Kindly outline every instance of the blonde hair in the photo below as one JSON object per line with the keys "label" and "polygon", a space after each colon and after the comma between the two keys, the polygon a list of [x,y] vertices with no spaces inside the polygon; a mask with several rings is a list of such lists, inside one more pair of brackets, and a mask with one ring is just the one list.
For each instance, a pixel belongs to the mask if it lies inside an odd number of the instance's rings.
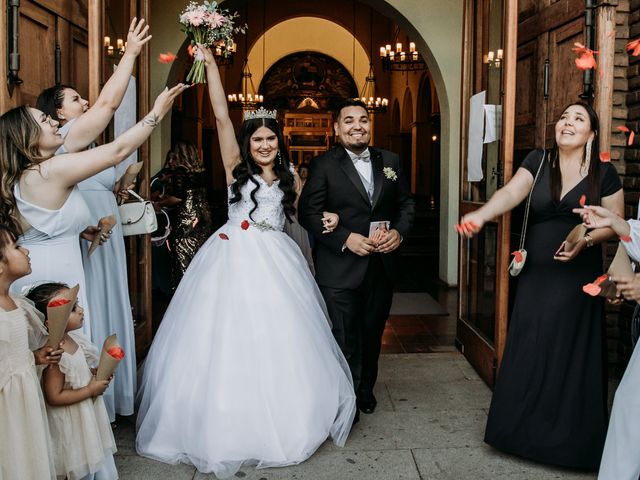
{"label": "blonde hair", "polygon": [[14,231],[22,234],[22,227],[13,189],[24,171],[31,166],[40,162],[45,159],[40,153],[39,142],[41,131],[40,127],[31,114],[28,106],[24,105],[10,110],[0,117],[0,169],[0,223],[6,224]]}

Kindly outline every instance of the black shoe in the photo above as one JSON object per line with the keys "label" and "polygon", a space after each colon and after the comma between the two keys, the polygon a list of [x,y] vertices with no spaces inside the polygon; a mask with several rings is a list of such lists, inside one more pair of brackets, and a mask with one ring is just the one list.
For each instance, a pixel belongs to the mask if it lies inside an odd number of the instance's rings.
{"label": "black shoe", "polygon": [[366,414],[370,414],[374,412],[377,405],[377,402],[373,394],[371,394],[363,398],[357,400],[357,405],[360,411]]}

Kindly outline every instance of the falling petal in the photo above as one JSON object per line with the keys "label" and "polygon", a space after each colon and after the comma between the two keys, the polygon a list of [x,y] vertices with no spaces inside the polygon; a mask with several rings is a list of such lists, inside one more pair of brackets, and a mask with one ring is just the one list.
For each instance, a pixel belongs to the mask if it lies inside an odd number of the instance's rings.
{"label": "falling petal", "polygon": [[600,152],[599,157],[601,162],[610,162],[611,160],[610,152]]}
{"label": "falling petal", "polygon": [[582,70],[594,69],[598,67],[592,53],[584,53],[579,56],[581,57],[575,59],[575,63],[577,67]]}
{"label": "falling petal", "polygon": [[600,275],[594,282],[595,285],[599,285],[609,278],[607,273]]}
{"label": "falling petal", "polygon": [[222,240],[229,240],[229,237],[224,233],[220,233],[219,236]]}
{"label": "falling petal", "polygon": [[168,53],[160,53],[159,56],[159,62],[161,63],[168,64],[173,62],[177,57],[170,52],[166,52]]}
{"label": "falling petal", "polygon": [[621,132],[625,132],[625,133],[630,131],[629,128],[623,125],[619,125],[621,126],[616,127],[617,130]]}
{"label": "falling petal", "polygon": [[634,131],[631,131],[628,140],[628,144],[629,146],[633,145],[634,141],[635,133]]}
{"label": "falling petal", "polygon": [[626,243],[631,242],[631,238],[632,237],[623,235],[619,237],[621,241],[625,242]]}
{"label": "falling petal", "polygon": [[626,47],[627,51],[630,51],[632,56],[636,56],[640,55],[640,39],[637,39],[632,41],[628,42]]}
{"label": "falling petal", "polygon": [[586,203],[586,195],[582,194],[579,200],[579,203],[581,207],[584,207]]}

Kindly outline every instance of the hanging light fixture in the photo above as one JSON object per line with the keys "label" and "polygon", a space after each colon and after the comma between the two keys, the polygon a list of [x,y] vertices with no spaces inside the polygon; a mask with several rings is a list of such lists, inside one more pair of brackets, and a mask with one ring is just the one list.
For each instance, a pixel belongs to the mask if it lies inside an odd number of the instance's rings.
{"label": "hanging light fixture", "polygon": [[252,75],[250,71],[247,58],[245,58],[241,77],[241,92],[228,95],[228,101],[231,107],[234,108],[246,110],[255,110],[263,101],[263,96],[257,93],[252,80]]}
{"label": "hanging light fixture", "polygon": [[[370,64],[369,70],[359,98],[365,105],[370,115],[386,113],[389,99],[377,96],[375,91],[376,87],[375,83],[376,79],[372,62]],[[372,60],[373,30],[373,11],[371,8],[370,13],[370,57]],[[355,44],[354,46],[354,53],[355,51]]]}
{"label": "hanging light fixture", "polygon": [[[251,73],[248,62],[248,35],[245,35],[245,56],[241,76],[241,91],[237,93],[228,94],[228,102],[232,109],[255,110],[263,101],[263,96],[258,94],[253,82]],[[245,16],[248,25],[248,6],[247,8]]]}
{"label": "hanging light fixture", "polygon": [[367,77],[366,75],[364,86],[360,94],[360,100],[366,105],[367,111],[371,114],[377,114],[386,113],[388,102],[388,98],[376,97],[375,92],[375,74],[371,63]]}
{"label": "hanging light fixture", "polygon": [[397,27],[394,37],[395,50],[391,43],[380,47],[380,56],[384,71],[417,71],[427,69],[426,63],[420,53],[416,50],[416,46],[414,42],[409,43],[408,51],[405,50],[402,43],[397,41],[399,33],[399,27]]}

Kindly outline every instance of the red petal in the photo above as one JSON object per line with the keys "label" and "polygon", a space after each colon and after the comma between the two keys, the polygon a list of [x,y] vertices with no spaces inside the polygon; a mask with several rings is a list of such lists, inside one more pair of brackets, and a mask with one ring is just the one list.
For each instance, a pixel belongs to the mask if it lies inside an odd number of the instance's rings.
{"label": "red petal", "polygon": [[193,57],[194,55],[194,48],[190,43],[187,48],[188,52],[189,55]]}
{"label": "red petal", "polygon": [[599,156],[601,162],[610,162],[611,160],[610,152],[600,152]]}
{"label": "red petal", "polygon": [[174,61],[177,57],[168,51],[167,53],[160,53],[159,56],[159,62],[163,63],[168,64]]}
{"label": "red petal", "polygon": [[601,291],[601,287],[593,283],[585,284],[582,288],[583,292],[586,293],[591,296],[598,296],[598,295]]}
{"label": "red petal", "polygon": [[580,206],[584,207],[586,203],[586,195],[582,194],[579,200],[579,202]]}
{"label": "red petal", "polygon": [[619,125],[621,126],[616,127],[617,130],[621,132],[625,132],[625,133],[630,131],[629,128],[623,125]]}
{"label": "red petal", "polygon": [[240,225],[243,230],[247,230],[248,229],[250,225],[249,221],[245,220],[244,219]]}
{"label": "red petal", "polygon": [[628,140],[628,144],[629,146],[633,145],[634,141],[635,134],[634,131],[631,131]]}
{"label": "red petal", "polygon": [[625,242],[626,243],[631,242],[632,240],[630,236],[624,236],[624,235],[619,237],[621,241]]}
{"label": "red petal", "polygon": [[594,282],[595,285],[599,285],[603,282],[608,279],[608,274],[605,273],[598,277]]}
{"label": "red petal", "polygon": [[70,301],[69,299],[61,298],[54,298],[46,305],[49,307],[56,307],[68,304]]}
{"label": "red petal", "polygon": [[511,253],[511,255],[513,255],[515,260],[517,263],[521,263],[523,261],[523,257],[522,253],[518,250]]}
{"label": "red petal", "polygon": [[112,347],[107,350],[107,353],[112,357],[117,359],[121,359],[124,358],[125,354],[124,350],[120,347],[116,346],[117,347]]}
{"label": "red petal", "polygon": [[637,56],[640,52],[640,39],[638,39],[628,42],[626,47],[627,51],[634,51],[630,54],[633,56]]}
{"label": "red petal", "polygon": [[594,69],[598,67],[592,53],[588,52],[580,55],[580,57],[575,59],[575,63],[577,67],[582,70]]}
{"label": "red petal", "polygon": [[224,233],[220,233],[219,236],[221,239],[225,240],[229,240],[229,237]]}

